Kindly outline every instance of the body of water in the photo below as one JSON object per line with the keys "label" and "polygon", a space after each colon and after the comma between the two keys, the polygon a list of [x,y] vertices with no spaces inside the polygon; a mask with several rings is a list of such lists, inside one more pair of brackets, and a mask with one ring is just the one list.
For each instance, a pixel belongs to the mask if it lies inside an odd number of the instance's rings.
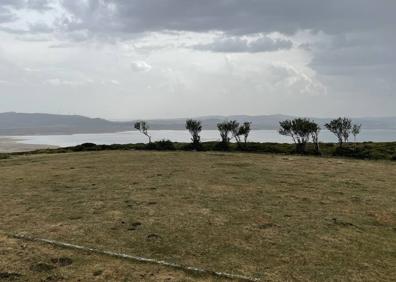
{"label": "body of water", "polygon": [[[63,147],[69,146],[73,146],[88,142],[98,144],[109,144],[147,143],[147,137],[136,131],[126,131],[126,132],[91,134],[54,135],[13,136],[9,138],[18,139],[17,143],[48,145]],[[374,130],[363,130],[356,140],[359,142],[365,141],[382,142],[387,142],[396,141],[396,130]],[[282,136],[275,130],[252,130],[248,141],[261,142],[267,142],[290,143],[292,142],[291,138]],[[152,141],[156,141],[166,139],[177,142],[190,142],[191,137],[188,131],[176,130],[152,130],[150,133],[152,137]],[[220,140],[219,133],[217,130],[205,130],[201,132],[201,141],[216,141]],[[323,130],[320,135],[320,142],[337,142],[336,137],[330,132]],[[354,141],[352,136],[350,141]]]}

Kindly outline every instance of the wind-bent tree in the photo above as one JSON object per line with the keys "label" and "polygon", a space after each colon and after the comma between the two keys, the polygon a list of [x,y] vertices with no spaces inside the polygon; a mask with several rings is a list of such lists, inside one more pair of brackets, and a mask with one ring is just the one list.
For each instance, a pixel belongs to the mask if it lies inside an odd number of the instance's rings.
{"label": "wind-bent tree", "polygon": [[234,120],[227,122],[229,123],[229,127],[232,135],[238,144],[240,143],[241,139],[240,140],[239,127],[240,129],[239,124],[236,120]]}
{"label": "wind-bent tree", "polygon": [[352,128],[352,120],[348,118],[344,117],[344,118],[339,117],[338,119],[335,119],[325,124],[325,127],[337,137],[338,141],[340,147],[342,147],[343,143],[347,143],[349,139],[349,136],[351,132]]}
{"label": "wind-bent tree", "polygon": [[314,142],[315,149],[315,153],[317,154],[321,154],[319,144],[319,134],[321,129],[319,125],[315,122],[314,121],[310,121],[310,132],[312,139],[313,144]]}
{"label": "wind-bent tree", "polygon": [[198,148],[200,144],[200,135],[199,135],[202,129],[201,121],[198,120],[188,119],[186,122],[185,126],[192,136],[191,140],[194,148]]}
{"label": "wind-bent tree", "polygon": [[240,136],[244,136],[244,141],[245,145],[247,143],[247,139],[250,133],[251,129],[251,122],[244,122],[239,128],[238,133]]}
{"label": "wind-bent tree", "polygon": [[229,135],[233,128],[232,127],[231,123],[228,121],[225,121],[218,123],[217,126],[218,129],[222,140],[222,143],[227,146],[229,145],[230,139]]}
{"label": "wind-bent tree", "polygon": [[148,133],[149,127],[148,123],[145,121],[139,121],[134,124],[134,128],[139,131],[143,134],[148,137],[149,141],[150,144],[151,142],[151,137]]}
{"label": "wind-bent tree", "polygon": [[279,132],[281,135],[288,136],[292,137],[293,141],[296,145],[296,152],[302,154],[306,152],[306,144],[309,140],[312,130],[312,124],[310,120],[305,118],[295,118],[297,119],[281,121],[280,126]]}
{"label": "wind-bent tree", "polygon": [[354,124],[352,128],[352,132],[351,130],[353,137],[354,135],[354,142],[356,146],[356,141],[357,135],[359,135],[361,130],[361,126],[363,125],[359,124]]}
{"label": "wind-bent tree", "polygon": [[241,136],[245,137],[244,138],[244,142],[245,144],[247,143],[247,139],[249,135],[250,131],[251,122],[244,122],[241,126],[238,122],[234,120],[229,122],[231,130],[232,135],[238,144],[239,146],[241,142]]}

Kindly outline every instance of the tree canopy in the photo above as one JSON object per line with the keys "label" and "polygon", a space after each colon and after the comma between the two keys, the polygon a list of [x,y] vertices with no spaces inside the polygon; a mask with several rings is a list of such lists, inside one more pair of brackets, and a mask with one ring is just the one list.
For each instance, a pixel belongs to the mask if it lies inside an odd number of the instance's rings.
{"label": "tree canopy", "polygon": [[[300,153],[305,153],[306,142],[309,142],[310,137],[313,136],[318,137],[319,132],[320,128],[315,122],[310,120],[306,118],[296,118],[292,120],[285,120],[280,122],[280,126],[279,133],[282,135],[291,137],[296,145],[296,151]],[[318,142],[318,140],[315,141]]]}
{"label": "tree canopy", "polygon": [[200,142],[200,137],[199,135],[202,129],[202,126],[201,121],[198,120],[188,119],[186,122],[185,126],[192,136],[192,139],[191,139],[194,146],[198,146]]}
{"label": "tree canopy", "polygon": [[143,134],[148,137],[149,141],[150,144],[151,142],[151,137],[148,133],[149,127],[148,123],[145,121],[139,121],[134,123],[134,128],[139,131]]}
{"label": "tree canopy", "polygon": [[340,147],[342,147],[342,144],[348,142],[349,138],[350,133],[351,135],[352,125],[352,120],[348,118],[344,117],[340,117],[338,118],[333,120],[328,123],[325,124],[325,127],[337,137]]}

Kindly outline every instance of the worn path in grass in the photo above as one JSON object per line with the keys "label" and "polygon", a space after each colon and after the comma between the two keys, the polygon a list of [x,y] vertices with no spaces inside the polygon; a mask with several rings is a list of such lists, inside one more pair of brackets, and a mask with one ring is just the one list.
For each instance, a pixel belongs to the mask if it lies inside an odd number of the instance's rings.
{"label": "worn path in grass", "polygon": [[[347,160],[324,158],[230,153],[106,151],[102,152],[19,156],[0,161],[0,226],[3,231],[26,232],[36,236],[176,262],[216,270],[248,275],[276,281],[288,279],[315,280],[392,280],[396,275],[396,167],[393,162]],[[7,265],[2,261],[0,271],[6,271]]]}
{"label": "worn path in grass", "polygon": [[0,234],[0,281],[193,281],[197,280],[208,281],[212,281],[213,277],[192,275],[157,265],[136,263],[124,260],[116,259],[106,256],[98,255],[87,252],[63,249],[34,242],[17,240]]}

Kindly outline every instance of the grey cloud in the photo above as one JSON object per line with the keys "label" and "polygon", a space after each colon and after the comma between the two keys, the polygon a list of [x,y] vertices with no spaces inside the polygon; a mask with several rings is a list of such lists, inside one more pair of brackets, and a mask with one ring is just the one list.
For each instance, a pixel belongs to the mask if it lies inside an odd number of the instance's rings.
{"label": "grey cloud", "polygon": [[378,78],[388,80],[389,82],[393,81],[392,76],[396,75],[396,51],[395,53],[396,40],[391,33],[385,32],[378,32],[376,33],[366,33],[339,35],[333,38],[329,46],[312,46],[313,58],[310,64],[311,67],[321,74],[326,75],[340,75],[352,77],[356,80],[367,79],[374,80]]}
{"label": "grey cloud", "polygon": [[365,30],[386,29],[390,30],[394,28],[394,12],[396,8],[396,1],[380,0],[376,1],[368,0],[330,1],[304,0],[297,1],[293,0],[280,1],[276,0],[199,0],[165,0],[161,1],[153,0],[136,0],[124,1],[110,0],[106,1],[90,0],[85,1],[69,0],[63,0],[63,6],[74,16],[74,21],[69,23],[69,29],[89,29],[94,32],[104,32],[108,31],[130,33],[167,30],[204,32],[216,30],[229,33],[240,34],[277,31],[287,34],[292,34],[301,29],[319,30],[332,34]]}
{"label": "grey cloud", "polygon": [[275,51],[283,49],[290,49],[293,45],[292,41],[285,39],[273,39],[267,36],[262,36],[255,39],[250,40],[238,37],[233,37],[217,38],[212,42],[208,44],[198,44],[192,47],[198,50],[203,50],[217,52],[224,52],[237,53],[246,52],[250,53],[267,52]]}
{"label": "grey cloud", "polygon": [[15,10],[24,9],[29,9],[33,10],[42,11],[52,9],[51,4],[51,0],[1,0],[0,5],[0,24],[12,22],[18,19],[18,18],[15,13]]}
{"label": "grey cloud", "polygon": [[70,43],[61,43],[59,44],[54,44],[49,46],[50,49],[57,49],[70,48],[74,47],[74,45]]}
{"label": "grey cloud", "polygon": [[28,0],[26,3],[26,8],[36,10],[48,10],[52,8],[51,5],[51,1],[47,0]]}
{"label": "grey cloud", "polygon": [[27,2],[24,0],[2,0],[0,3],[0,7],[4,7],[19,8],[23,6]]}
{"label": "grey cloud", "polygon": [[[363,64],[370,65],[380,64],[389,57],[393,61],[393,51],[396,46],[396,42],[382,39],[394,37],[396,1],[382,0],[347,0],[324,1],[312,0],[216,0],[161,0],[134,0],[126,1],[110,0],[106,1],[90,0],[85,1],[69,0],[63,0],[62,4],[71,16],[63,22],[63,30],[73,32],[86,31],[89,39],[89,34],[117,37],[132,36],[139,33],[169,31],[183,31],[202,32],[219,31],[225,34],[225,38],[216,40],[208,44],[197,43],[193,48],[203,50],[211,50],[217,52],[257,52],[281,49],[289,49],[290,43],[286,41],[271,42],[268,38],[249,43],[240,36],[260,33],[265,34],[277,32],[287,35],[292,35],[301,30],[309,30],[315,34],[320,35],[319,31],[334,37],[335,46],[328,48],[315,47],[308,42],[300,44],[300,49],[313,53],[313,61],[311,65],[318,72],[328,75],[344,74],[349,65]],[[371,42],[364,39],[365,34],[381,34],[372,39],[378,42],[377,47],[373,47]],[[356,34],[355,38],[346,40],[341,39],[346,34]],[[388,71],[394,74],[393,68]]]}
{"label": "grey cloud", "polygon": [[0,4],[0,24],[10,22],[15,20],[16,18],[15,14],[9,9],[11,8],[7,6],[9,5]]}
{"label": "grey cloud", "polygon": [[51,3],[54,3],[54,1],[48,0],[2,0],[0,3],[0,7],[8,7],[14,9],[23,9],[42,10],[46,10],[51,9]]}
{"label": "grey cloud", "polygon": [[30,24],[29,27],[29,33],[50,33],[54,30],[53,27],[45,23],[39,22],[35,22],[37,23]]}
{"label": "grey cloud", "polygon": [[13,34],[18,35],[20,40],[29,41],[46,41],[50,39],[45,37],[44,38],[39,36],[41,35],[45,35],[44,36],[48,35],[54,31],[54,29],[52,26],[45,23],[40,22],[36,22],[34,23],[28,24],[27,30],[26,28],[22,28],[8,27],[0,26],[0,30],[9,33]]}
{"label": "grey cloud", "polygon": [[[84,66],[82,73],[95,73],[103,67],[103,72],[95,76],[99,82],[105,77],[130,82],[129,88],[141,93],[149,85],[169,83],[175,75],[162,78],[161,69],[166,67],[179,68],[181,64],[186,64],[183,70],[187,87],[192,82],[191,91],[199,93],[204,89],[216,88],[211,95],[224,91],[234,93],[233,109],[239,110],[240,93],[253,92],[255,85],[266,84],[264,90],[257,90],[257,100],[269,107],[283,105],[279,93],[295,92],[314,93],[328,92],[314,103],[311,98],[303,102],[296,98],[295,104],[287,100],[291,112],[296,106],[329,111],[335,100],[347,111],[359,104],[361,114],[369,107],[372,114],[394,114],[396,62],[396,40],[394,35],[396,0],[335,0],[331,1],[307,0],[78,0],[0,0],[0,30],[15,34],[4,37],[12,42],[5,49],[10,49],[21,44],[14,52],[5,53],[4,60],[11,61],[15,52],[15,65],[32,60],[31,68],[61,64],[74,73],[74,69]],[[12,87],[25,87],[20,95],[31,92],[28,82],[43,80],[59,89],[64,101],[68,101],[69,93],[79,86],[78,81],[88,81],[81,75],[66,76],[24,71],[22,76],[18,70],[2,61],[0,65],[1,81],[10,81],[2,84],[2,91],[17,102]],[[285,54],[256,54],[252,56],[232,56],[241,60],[233,70],[241,79],[230,79],[230,71],[225,71],[218,80],[215,76],[222,72],[218,59],[226,56],[177,49],[182,46],[222,53],[250,52],[254,53],[293,49]],[[272,60],[287,61],[305,65],[303,69],[280,66],[271,67],[264,75],[251,76],[250,70],[263,70],[263,65]],[[134,45],[136,39],[149,32],[147,44],[134,46],[128,53],[128,59],[120,58],[125,50],[116,49],[118,39],[129,39],[125,44]],[[108,47],[115,53],[107,60],[104,52],[84,61],[93,51],[82,42],[92,39],[97,47]],[[169,48],[156,52],[149,53],[150,48],[160,50],[164,33],[175,35]],[[177,90],[179,83],[171,87],[180,93],[176,100],[168,99],[170,109],[175,104],[186,106],[190,101],[180,102],[180,97],[189,91]],[[202,72],[191,73],[191,59],[196,55],[202,65]],[[268,34],[278,32],[290,39],[272,39],[264,36],[254,39],[257,34]],[[37,11],[23,19],[18,19],[24,23],[12,25],[5,24],[16,20],[18,16],[30,14],[31,10]],[[48,43],[31,47],[27,40],[46,40]],[[87,82],[93,93],[100,92],[103,86]],[[266,103],[266,94],[273,88],[273,103]],[[148,72],[151,66],[141,60],[147,60],[156,67],[145,75],[130,72]],[[31,91],[52,97],[46,91],[47,84],[43,84],[41,91]],[[218,38],[203,45],[213,34],[223,34]],[[151,89],[153,105],[158,102],[156,92]],[[147,96],[136,94],[137,99],[146,102]],[[45,44],[51,47],[47,54],[42,52]],[[208,96],[195,95],[202,101],[209,100]],[[57,2],[61,6],[60,10],[47,13],[51,8],[57,9]],[[109,47],[102,42],[117,42]],[[38,16],[38,12],[46,12],[44,17]],[[93,99],[89,98],[87,109]],[[26,42],[21,42],[16,34]],[[256,101],[252,107],[260,104]]]}

